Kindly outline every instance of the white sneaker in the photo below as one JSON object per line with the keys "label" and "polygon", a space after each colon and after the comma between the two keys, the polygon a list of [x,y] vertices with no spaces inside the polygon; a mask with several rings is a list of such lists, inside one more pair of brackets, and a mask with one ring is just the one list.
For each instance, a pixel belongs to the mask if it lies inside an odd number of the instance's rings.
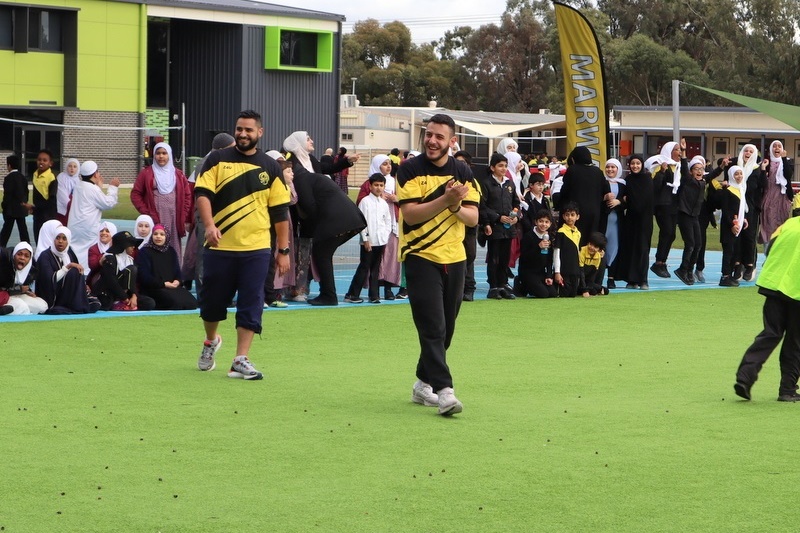
{"label": "white sneaker", "polygon": [[417,380],[413,386],[411,400],[415,403],[427,406],[435,407],[439,405],[439,399],[438,395],[434,393],[430,385],[419,380]]}
{"label": "white sneaker", "polygon": [[210,371],[214,369],[216,365],[215,364],[214,356],[222,345],[222,337],[218,335],[214,341],[205,340],[202,351],[197,363],[199,370],[204,371]]}
{"label": "white sneaker", "polygon": [[247,356],[241,355],[234,358],[231,368],[228,373],[228,377],[247,380],[259,380],[263,378],[262,373],[255,369],[255,368],[249,360]]}
{"label": "white sneaker", "polygon": [[462,412],[463,408],[462,404],[454,395],[453,388],[447,387],[438,391],[438,414],[446,416]]}

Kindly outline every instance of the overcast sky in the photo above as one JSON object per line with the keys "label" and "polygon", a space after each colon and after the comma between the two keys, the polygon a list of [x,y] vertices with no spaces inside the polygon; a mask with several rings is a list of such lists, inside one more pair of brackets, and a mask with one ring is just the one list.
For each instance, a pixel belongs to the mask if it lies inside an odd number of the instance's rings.
{"label": "overcast sky", "polygon": [[[354,23],[371,17],[382,23],[400,20],[411,30],[413,43],[420,44],[441,38],[445,31],[457,26],[471,26],[475,28],[490,23],[498,23],[506,5],[506,0],[440,0],[432,4],[430,0],[406,0],[399,2],[391,2],[383,0],[348,0],[344,2],[333,2],[329,0],[295,0],[290,3],[294,7],[344,15],[347,19],[343,26],[343,31],[349,34]],[[290,5],[288,1],[272,0],[268,2],[280,5]],[[430,8],[435,5],[435,11]]]}

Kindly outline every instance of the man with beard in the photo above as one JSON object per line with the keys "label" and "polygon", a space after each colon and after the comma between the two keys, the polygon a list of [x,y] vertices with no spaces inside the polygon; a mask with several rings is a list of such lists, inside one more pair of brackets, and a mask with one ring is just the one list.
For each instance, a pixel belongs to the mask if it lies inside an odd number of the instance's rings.
{"label": "man with beard", "polygon": [[260,380],[263,376],[249,361],[248,356],[254,335],[262,332],[261,320],[264,300],[264,285],[271,258],[270,226],[274,225],[277,243],[276,266],[281,276],[289,269],[289,251],[288,208],[291,193],[283,180],[281,165],[256,147],[263,134],[261,117],[256,111],[248,110],[238,114],[235,131],[235,146],[210,152],[198,176],[195,187],[196,206],[205,229],[205,251],[203,255],[203,280],[199,294],[200,312],[206,336],[197,367],[204,372],[215,369],[214,356],[223,342],[217,332],[220,321],[227,319],[227,307],[237,292],[236,313],[237,345],[234,359],[228,377],[248,380]]}
{"label": "man with beard", "polygon": [[413,319],[418,332],[421,349],[416,372],[417,380],[412,389],[412,401],[427,406],[437,406],[439,414],[446,416],[461,412],[464,407],[454,394],[451,374],[446,361],[446,351],[451,342],[457,317],[463,297],[466,257],[464,245],[465,227],[477,225],[480,199],[480,187],[475,181],[468,165],[451,157],[448,152],[456,145],[455,124],[451,117],[437,113],[429,119],[424,137],[425,153],[407,161],[398,169],[398,195],[401,213],[400,259],[405,262],[408,293]]}
{"label": "man with beard", "polygon": [[[0,304],[8,303],[0,308],[0,315],[10,314],[19,315],[40,314],[47,310],[47,302],[35,295],[31,288],[37,272],[32,259],[33,249],[29,243],[21,241],[13,249],[7,248],[0,248]],[[3,301],[5,296],[7,302]]]}

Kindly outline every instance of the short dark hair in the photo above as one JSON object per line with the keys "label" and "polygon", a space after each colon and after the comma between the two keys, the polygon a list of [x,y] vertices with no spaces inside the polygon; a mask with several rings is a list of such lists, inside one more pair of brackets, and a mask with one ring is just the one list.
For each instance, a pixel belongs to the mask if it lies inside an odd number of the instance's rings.
{"label": "short dark hair", "polygon": [[470,153],[464,150],[460,150],[453,154],[454,159],[464,158],[463,159],[468,165],[472,165],[472,157]]}
{"label": "short dark hair", "polygon": [[607,244],[607,239],[603,233],[599,232],[592,232],[589,237],[587,242],[593,245],[599,249],[604,250]]}
{"label": "short dark hair", "polygon": [[257,112],[253,110],[243,110],[238,114],[237,119],[251,119],[255,120],[258,126],[261,127],[262,125],[262,119],[261,115]]}
{"label": "short dark hair", "polygon": [[536,172],[531,174],[528,184],[529,186],[535,183],[545,183],[545,179],[543,175],[543,174]]}
{"label": "short dark hair", "polygon": [[17,170],[20,168],[20,156],[19,156],[15,154],[10,154],[12,155],[7,156],[6,161],[7,165],[11,167],[12,169]]}
{"label": "short dark hair", "polygon": [[369,177],[369,183],[372,184],[377,182],[381,182],[385,183],[387,181],[386,180],[385,176],[380,173],[375,173]]}
{"label": "short dark hair", "polygon": [[438,113],[440,114],[435,114],[429,118],[428,123],[442,124],[448,126],[451,130],[451,132],[454,136],[456,127],[454,120],[449,115]]}
{"label": "short dark hair", "polygon": [[566,213],[569,212],[573,212],[579,216],[580,212],[579,205],[575,202],[570,201],[560,211],[562,216]]}
{"label": "short dark hair", "polygon": [[49,149],[43,148],[44,149],[40,149],[37,153],[37,156],[43,153],[47,155],[51,159],[49,160],[54,161],[54,155]]}
{"label": "short dark hair", "polygon": [[535,213],[534,220],[535,221],[546,218],[552,221],[552,212],[546,209],[540,209]]}
{"label": "short dark hair", "polygon": [[496,152],[492,154],[490,161],[489,166],[492,167],[496,166],[498,163],[503,162],[507,162],[508,160],[505,156]]}

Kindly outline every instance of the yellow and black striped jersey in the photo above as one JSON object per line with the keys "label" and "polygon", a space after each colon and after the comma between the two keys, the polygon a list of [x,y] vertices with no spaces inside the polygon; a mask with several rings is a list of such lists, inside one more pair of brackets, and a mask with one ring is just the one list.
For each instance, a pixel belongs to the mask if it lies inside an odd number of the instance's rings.
{"label": "yellow and black striped jersey", "polygon": [[252,251],[270,248],[270,215],[268,210],[281,206],[289,206],[291,193],[283,180],[281,166],[273,159],[260,151],[250,156],[241,153],[234,147],[210,152],[196,180],[195,196],[205,196],[210,199],[214,223],[222,234],[219,244],[215,249],[226,251]]}
{"label": "yellow and black striped jersey", "polygon": [[[474,179],[468,164],[450,157],[443,167],[434,166],[424,154],[403,162],[398,169],[397,179],[399,204],[430,202],[443,195],[448,182],[453,179],[469,186],[471,190],[461,204],[476,206],[480,203],[480,187]],[[466,256],[463,241],[465,234],[465,225],[453,214],[447,208],[434,217],[420,224],[414,225],[406,224],[400,216],[400,228],[399,258],[402,262],[408,254],[413,254],[439,264],[450,264],[465,260]]]}

